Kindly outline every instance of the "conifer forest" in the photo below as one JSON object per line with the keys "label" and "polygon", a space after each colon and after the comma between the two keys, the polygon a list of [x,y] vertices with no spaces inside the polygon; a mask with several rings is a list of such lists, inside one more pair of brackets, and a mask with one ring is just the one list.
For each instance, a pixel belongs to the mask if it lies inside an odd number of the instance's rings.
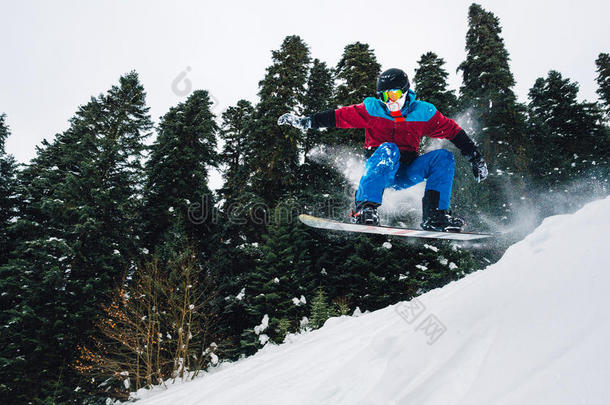
{"label": "conifer forest", "polygon": [[[364,166],[363,129],[298,129],[277,124],[278,117],[288,111],[303,116],[373,98],[382,67],[371,46],[363,42],[347,43],[335,67],[315,57],[304,37],[287,35],[278,49],[270,50],[272,61],[258,83],[244,84],[258,89],[257,100],[242,100],[220,112],[213,109],[214,96],[204,89],[195,89],[153,122],[145,88],[137,71],[127,71],[109,88],[101,90],[75,109],[67,129],[38,144],[34,159],[21,165],[5,149],[5,140],[18,134],[10,128],[10,115],[0,113],[0,396],[7,404],[104,403],[107,399],[126,400],[133,391],[179,378],[191,378],[219,364],[250,356],[266,345],[282,343],[287,335],[321,327],[328,318],[379,309],[443,286],[500,259],[508,247],[548,216],[573,212],[585,202],[608,195],[610,143],[610,55],[601,48],[597,60],[586,61],[596,73],[598,101],[579,101],[579,84],[556,69],[530,84],[527,102],[519,102],[500,19],[476,3],[467,12],[466,58],[459,64],[460,88],[449,88],[446,60],[432,49],[422,55],[409,77],[417,98],[429,102],[460,124],[477,144],[489,167],[489,179],[479,184],[473,180],[470,164],[450,142],[425,138],[421,151],[442,148],[452,150],[456,163],[451,209],[466,219],[468,231],[495,233],[494,239],[476,243],[334,232],[308,228],[296,219],[301,212],[347,222],[357,184],[352,171]],[[396,193],[379,211],[384,224],[419,228],[422,190],[408,190],[409,200]],[[220,188],[210,185],[211,172],[222,174]]]}

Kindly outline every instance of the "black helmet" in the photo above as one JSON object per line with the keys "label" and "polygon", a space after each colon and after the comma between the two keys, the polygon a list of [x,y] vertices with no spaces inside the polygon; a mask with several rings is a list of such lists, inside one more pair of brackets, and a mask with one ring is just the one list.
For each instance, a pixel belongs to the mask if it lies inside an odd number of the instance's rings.
{"label": "black helmet", "polygon": [[409,80],[407,75],[402,69],[393,68],[385,71],[381,73],[377,81],[377,91],[378,97],[381,92],[394,89],[401,89],[405,93],[409,90],[410,86]]}

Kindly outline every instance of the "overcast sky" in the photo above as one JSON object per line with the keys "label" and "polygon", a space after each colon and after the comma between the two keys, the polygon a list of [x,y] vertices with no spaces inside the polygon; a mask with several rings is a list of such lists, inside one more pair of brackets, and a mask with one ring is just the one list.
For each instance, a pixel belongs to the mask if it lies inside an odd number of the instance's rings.
{"label": "overcast sky", "polygon": [[[434,51],[447,62],[451,87],[457,89],[462,81],[455,70],[463,59],[469,1],[374,2],[370,1],[237,1],[118,1],[54,1],[0,0],[0,36],[2,40],[0,71],[0,113],[5,112],[12,134],[7,143],[7,150],[23,163],[35,156],[35,146],[67,128],[69,119],[79,106],[116,83],[121,75],[134,69],[138,72],[147,92],[147,99],[154,122],[172,106],[186,98],[183,91],[189,87],[207,89],[218,101],[217,112],[243,98],[256,101],[258,85],[271,61],[271,50],[278,49],[286,35],[298,34],[309,46],[312,55],[335,67],[346,45],[358,41],[369,43],[383,68],[401,67],[412,77],[420,56],[427,51]],[[511,68],[517,82],[515,89],[520,101],[526,101],[528,91],[537,77],[545,76],[551,68],[580,83],[581,99],[596,100],[595,60],[600,52],[610,52],[610,1],[582,1],[496,0],[477,2],[499,17],[503,28],[503,37],[511,58]],[[187,81],[173,83],[182,74]]]}

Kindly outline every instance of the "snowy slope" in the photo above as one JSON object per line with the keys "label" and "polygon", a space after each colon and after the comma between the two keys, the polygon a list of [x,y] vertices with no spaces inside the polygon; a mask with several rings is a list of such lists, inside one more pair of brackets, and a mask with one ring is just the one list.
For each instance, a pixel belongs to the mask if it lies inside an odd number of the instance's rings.
{"label": "snowy slope", "polygon": [[498,263],[438,290],[432,291],[408,303],[402,303],[358,317],[333,318],[319,330],[293,337],[284,345],[267,347],[254,356],[227,366],[194,381],[174,386],[137,403],[142,405],[163,404],[457,404],[610,404],[610,251],[610,201],[609,197],[589,204],[575,214],[549,218],[527,238],[511,247]]}

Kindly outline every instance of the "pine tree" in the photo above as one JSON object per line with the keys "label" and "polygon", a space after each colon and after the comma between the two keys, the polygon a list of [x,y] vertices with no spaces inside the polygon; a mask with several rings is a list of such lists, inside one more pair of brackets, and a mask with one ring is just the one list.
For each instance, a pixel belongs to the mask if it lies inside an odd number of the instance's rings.
{"label": "pine tree", "polygon": [[[207,185],[208,167],[217,165],[216,138],[217,126],[210,108],[211,102],[207,91],[199,90],[192,93],[185,102],[173,107],[163,117],[159,125],[159,134],[151,149],[151,156],[146,166],[147,180],[145,191],[144,215],[147,229],[146,246],[151,250],[174,239],[177,243],[192,245],[199,258],[209,257],[210,249],[209,245],[215,221],[214,204],[211,192]],[[183,237],[185,241],[179,242],[175,240]],[[163,262],[169,257],[161,256]]]}
{"label": "pine tree", "polygon": [[530,102],[528,106],[529,120],[529,139],[533,172],[534,178],[539,185],[543,185],[545,193],[562,192],[568,191],[561,185],[566,185],[569,181],[587,177],[588,183],[593,184],[598,167],[603,169],[608,163],[608,131],[600,124],[602,115],[595,103],[577,102],[578,84],[566,79],[557,71],[550,71],[546,78],[538,78],[529,92]]}
{"label": "pine tree", "polygon": [[523,176],[527,175],[528,168],[525,153],[524,135],[525,129],[524,107],[518,104],[512,88],[515,83],[509,64],[509,55],[502,38],[499,20],[494,14],[485,10],[479,4],[472,4],[469,9],[468,23],[469,27],[466,38],[467,58],[458,68],[463,74],[463,84],[460,89],[460,99],[461,109],[470,112],[466,129],[471,132],[480,145],[481,152],[487,161],[491,175],[484,187],[473,187],[472,181],[467,185],[456,182],[457,186],[464,191],[458,195],[460,205],[472,207],[477,206],[486,213],[505,220],[510,218],[510,205],[506,191],[513,189],[523,195],[525,191]]}
{"label": "pine tree", "polygon": [[428,52],[423,54],[418,62],[419,67],[414,71],[416,72],[413,80],[418,99],[432,103],[446,116],[453,116],[457,111],[457,98],[453,90],[447,90],[447,82],[448,74],[444,68],[445,61],[433,52]]}
{"label": "pine tree", "polygon": [[278,117],[289,111],[301,114],[310,62],[309,49],[299,36],[288,36],[284,40],[279,50],[272,52],[273,64],[268,68],[265,77],[259,84],[259,93],[260,101],[256,107],[252,152],[247,158],[246,164],[254,173],[252,180],[252,188],[269,208],[274,206],[281,196],[295,189],[299,158],[299,143],[301,139],[301,132],[294,128],[276,125]]}
{"label": "pine tree", "polygon": [[344,48],[344,52],[336,67],[336,76],[339,81],[336,99],[338,105],[348,105],[361,103],[365,97],[375,96],[376,90],[376,82],[379,75],[381,67],[377,60],[373,50],[366,44],[358,42],[348,45]]}
{"label": "pine tree", "polygon": [[218,298],[215,302],[215,310],[219,317],[219,326],[225,338],[222,346],[225,357],[236,359],[244,353],[240,342],[242,332],[253,324],[246,311],[245,302],[248,274],[254,270],[261,255],[259,247],[246,241],[259,240],[260,224],[252,224],[250,210],[255,201],[260,201],[252,187],[252,178],[255,168],[248,166],[253,161],[249,159],[254,153],[254,119],[255,109],[248,100],[239,100],[236,105],[228,108],[222,115],[222,122],[219,134],[224,143],[220,158],[224,181],[223,185],[218,191],[220,198],[225,201],[221,204],[219,237],[221,242],[212,258],[211,266],[218,281]]}
{"label": "pine tree", "polygon": [[219,192],[225,201],[223,205],[223,210],[227,210],[233,203],[237,202],[240,196],[248,190],[248,183],[251,173],[245,164],[246,158],[250,153],[250,149],[252,141],[252,128],[253,124],[254,108],[250,102],[242,99],[238,101],[236,107],[229,107],[222,115],[222,123],[219,135],[224,142],[223,148],[221,154],[224,165],[223,170],[224,183]]}
{"label": "pine tree", "polygon": [[[334,168],[323,162],[311,158],[311,153],[328,153],[329,147],[325,144],[332,143],[332,130],[309,129],[304,135],[303,148],[305,155],[304,163],[299,167],[298,183],[299,187],[298,198],[301,206],[306,207],[309,213],[328,216],[328,208],[342,204],[344,199],[342,192],[347,185],[343,176]],[[315,59],[308,79],[307,90],[304,105],[304,114],[308,115],[334,108],[333,90],[334,86],[332,73],[325,63]]]}
{"label": "pine tree", "polygon": [[[255,131],[256,122],[254,116],[255,110],[251,103],[245,100],[239,100],[236,107],[229,107],[223,114],[220,136],[224,141],[221,164],[224,180],[223,186],[217,191],[223,201],[221,205],[221,238],[227,243],[233,242],[233,247],[242,243],[237,239],[254,240],[259,240],[262,226],[266,214],[265,203],[253,183],[260,168],[257,156],[260,147],[257,143],[257,135]],[[257,220],[260,216],[261,220]]]}
{"label": "pine tree", "polygon": [[376,275],[376,271],[382,269],[378,266],[380,251],[375,248],[381,244],[383,237],[373,236],[359,236],[342,241],[333,252],[334,257],[326,268],[330,271],[328,279],[327,290],[331,298],[342,296],[351,302],[354,307],[358,306],[362,309],[370,308],[371,300],[376,300],[375,296],[371,295],[371,290],[378,290],[380,280]]}
{"label": "pine tree", "polygon": [[326,321],[333,315],[332,310],[328,302],[327,296],[322,287],[318,287],[318,288],[312,301],[311,308],[311,313],[309,319],[309,324],[313,329],[317,329],[323,326]]}
{"label": "pine tree", "polygon": [[13,389],[12,384],[18,379],[8,374],[12,371],[7,367],[19,364],[22,360],[22,354],[18,353],[15,357],[10,356],[16,352],[8,347],[16,346],[16,342],[11,340],[14,336],[9,326],[15,318],[14,307],[19,300],[18,289],[24,281],[22,273],[11,271],[4,266],[9,260],[9,256],[16,246],[16,240],[19,235],[18,231],[12,227],[13,223],[19,213],[17,209],[17,201],[18,185],[16,180],[17,172],[17,167],[13,157],[5,153],[5,142],[11,132],[5,121],[6,115],[0,113],[0,292],[0,327],[4,331],[0,336],[0,364],[3,364],[0,368],[0,398],[13,399],[12,393]]}
{"label": "pine tree", "polygon": [[56,194],[67,173],[62,173],[59,164],[67,162],[67,158],[61,159],[63,145],[75,146],[77,137],[74,130],[58,135],[54,143],[50,144],[45,140],[36,157],[20,174],[19,206],[20,218],[14,225],[18,238],[12,259],[0,269],[0,278],[3,284],[2,309],[2,326],[4,330],[0,344],[0,355],[5,365],[0,371],[2,380],[7,382],[2,388],[2,396],[22,403],[37,398],[41,400],[50,396],[58,383],[57,377],[65,366],[65,360],[70,354],[70,344],[60,337],[67,333],[71,339],[77,337],[64,330],[68,314],[65,302],[71,298],[66,295],[66,280],[71,274],[70,263],[73,255],[66,243],[66,233],[62,221],[64,215],[63,202]]}
{"label": "pine tree", "polygon": [[504,46],[499,19],[476,4],[471,4],[469,11],[469,27],[466,39],[467,59],[457,68],[463,72],[463,85],[460,89],[460,100],[463,109],[473,108],[473,120],[478,126],[484,149],[484,154],[492,165],[501,170],[507,171],[514,170],[515,166],[513,160],[514,154],[510,148],[520,141],[519,134],[515,131],[519,128],[516,107],[516,97],[511,89],[515,84],[514,78],[510,70],[508,52]]}
{"label": "pine tree", "polygon": [[17,169],[17,165],[13,157],[5,152],[5,142],[11,132],[5,122],[6,114],[0,114],[0,266],[7,262],[9,254],[14,247],[15,238],[10,229],[11,225],[17,214],[16,200],[17,186],[16,179]]}
{"label": "pine tree", "polygon": [[[326,63],[322,62],[318,59],[314,59],[307,82],[307,88],[303,104],[303,114],[308,115],[327,110],[335,107],[333,100],[334,88],[334,83],[332,71],[327,67]],[[303,149],[305,153],[309,152],[313,146],[318,144],[323,143],[323,135],[320,130],[315,129],[311,129],[306,132],[303,141]],[[308,159],[306,154],[306,160]]]}
{"label": "pine tree", "polygon": [[[428,52],[423,54],[418,62],[419,66],[415,71],[413,82],[418,99],[432,103],[445,116],[452,117],[457,111],[457,98],[453,90],[447,90],[447,80],[448,74],[444,68],[445,61],[432,52]],[[424,136],[420,149],[425,150],[430,143],[430,139]]]}
{"label": "pine tree", "polygon": [[[225,358],[236,359],[247,352],[242,345],[242,333],[261,319],[253,319],[249,313],[247,304],[251,297],[249,288],[250,276],[255,270],[258,262],[262,259],[263,255],[260,247],[256,244],[243,243],[243,239],[237,237],[236,241],[232,239],[225,240],[219,246],[216,253],[212,258],[211,268],[214,272],[214,277],[218,282],[218,291],[217,298],[214,302],[214,312],[218,317],[218,323],[219,333],[225,338],[220,343]],[[253,343],[249,338],[247,343]]]}
{"label": "pine tree", "polygon": [[[264,242],[261,246],[262,256],[256,267],[255,271],[250,272],[246,289],[248,296],[246,302],[248,313],[252,322],[252,327],[259,323],[264,316],[268,316],[268,328],[263,332],[274,342],[279,343],[283,341],[286,321],[291,325],[288,330],[292,332],[298,329],[300,320],[307,314],[306,307],[308,294],[313,290],[312,285],[313,281],[310,277],[311,257],[309,245],[309,239],[303,225],[296,225],[296,215],[298,211],[293,201],[286,200],[277,205],[273,213],[272,222],[268,229],[268,233],[264,235]],[[246,351],[251,344],[259,339],[261,334],[253,330],[244,335],[243,346]],[[279,327],[283,323],[284,327]]]}
{"label": "pine tree", "polygon": [[606,110],[606,119],[610,119],[610,54],[606,53],[600,53],[596,61],[597,71],[598,75],[596,79],[599,87],[597,91],[604,106]]}
{"label": "pine tree", "polygon": [[71,365],[76,356],[76,347],[94,334],[93,322],[109,292],[133,266],[137,256],[135,232],[139,210],[138,192],[141,188],[142,171],[140,161],[144,147],[143,141],[152,125],[148,116],[144,91],[136,73],[132,72],[120,78],[119,85],[111,88],[107,94],[96,97],[78,110],[68,130],[58,135],[53,143],[44,142],[35,159],[20,175],[20,218],[14,226],[19,235],[13,259],[0,270],[3,280],[17,280],[9,284],[5,298],[12,306],[3,319],[8,319],[0,356],[8,360],[1,372],[10,371],[10,376],[2,375],[2,381],[10,381],[4,393],[18,401],[62,402],[75,401],[84,394],[74,387],[84,384]]}
{"label": "pine tree", "polygon": [[[348,45],[344,48],[344,52],[335,69],[335,75],[338,82],[336,93],[335,101],[338,106],[344,106],[362,103],[365,98],[375,96],[376,92],[376,82],[380,73],[381,67],[377,60],[373,50],[366,44],[358,42]],[[363,130],[360,129],[344,130],[332,131],[327,138],[335,144],[345,145],[360,149],[362,148],[363,140]]]}
{"label": "pine tree", "polygon": [[69,258],[73,258],[66,242],[61,219],[63,202],[53,194],[65,175],[58,166],[61,144],[74,145],[72,133],[68,131],[59,135],[53,144],[44,141],[34,161],[19,174],[19,203],[20,219],[14,224],[17,237],[16,245],[10,261],[0,268],[0,278],[3,292],[1,300],[2,306],[0,313],[4,333],[0,337],[0,354],[4,367],[0,368],[0,379],[5,383],[0,387],[3,398],[7,398],[16,403],[25,403],[34,399],[42,400],[49,397],[59,382],[57,378],[65,364],[64,359],[70,355],[70,348],[63,336],[74,338],[65,328],[67,313],[66,301],[71,298],[66,295],[65,279],[70,276]]}
{"label": "pine tree", "polygon": [[[68,176],[66,180],[66,196],[60,199],[70,205],[70,215],[74,215],[75,234],[70,234],[69,245],[73,246],[75,256],[72,262],[71,278],[66,288],[82,298],[73,304],[80,331],[88,331],[91,326],[91,319],[99,310],[99,303],[106,298],[113,284],[121,280],[127,272],[133,269],[140,254],[137,239],[137,232],[139,228],[144,174],[142,164],[143,154],[145,149],[144,140],[149,136],[152,125],[145,100],[146,94],[136,72],[131,72],[119,78],[119,84],[114,86],[90,105],[93,114],[84,114],[82,118],[77,116],[73,123],[91,142],[81,156],[72,156],[77,167],[73,176]],[[69,149],[65,153],[72,154]]]}

